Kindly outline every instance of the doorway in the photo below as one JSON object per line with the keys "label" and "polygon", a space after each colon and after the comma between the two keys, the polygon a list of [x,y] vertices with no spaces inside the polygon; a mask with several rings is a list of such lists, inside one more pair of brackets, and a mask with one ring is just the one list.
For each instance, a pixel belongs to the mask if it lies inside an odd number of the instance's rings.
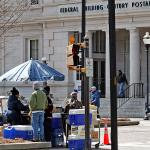
{"label": "doorway", "polygon": [[105,60],[94,60],[93,63],[93,68],[94,66],[93,70],[94,68],[93,75],[93,85],[97,87],[97,89],[101,91],[101,97],[105,97]]}

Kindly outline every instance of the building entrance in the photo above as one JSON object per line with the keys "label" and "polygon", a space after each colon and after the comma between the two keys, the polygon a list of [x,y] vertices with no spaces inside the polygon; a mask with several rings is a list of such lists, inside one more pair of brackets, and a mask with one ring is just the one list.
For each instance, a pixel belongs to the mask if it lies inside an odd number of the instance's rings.
{"label": "building entrance", "polygon": [[105,97],[105,60],[94,60],[93,65],[94,69],[93,74],[93,85],[96,86],[100,91],[101,89],[101,97]]}

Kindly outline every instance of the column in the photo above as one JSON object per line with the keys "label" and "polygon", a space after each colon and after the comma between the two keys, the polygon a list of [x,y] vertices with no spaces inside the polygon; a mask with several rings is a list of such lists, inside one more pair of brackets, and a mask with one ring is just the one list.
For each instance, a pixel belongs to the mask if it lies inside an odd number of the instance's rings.
{"label": "column", "polygon": [[106,37],[106,56],[105,61],[106,65],[105,66],[106,69],[105,74],[106,72],[105,77],[105,82],[106,80],[105,87],[106,85],[105,90],[105,96],[106,98],[110,98],[110,60],[109,45],[109,29],[107,29],[106,31],[105,29]]}
{"label": "column", "polygon": [[139,83],[140,81],[140,43],[139,30],[135,28],[129,30],[130,32],[130,84],[135,83]]}

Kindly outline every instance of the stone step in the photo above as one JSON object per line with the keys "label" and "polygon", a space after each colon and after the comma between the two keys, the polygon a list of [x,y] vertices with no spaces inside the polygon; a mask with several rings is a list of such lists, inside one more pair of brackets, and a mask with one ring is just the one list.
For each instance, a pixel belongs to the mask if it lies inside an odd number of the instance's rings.
{"label": "stone step", "polygon": [[[137,117],[143,118],[143,117],[145,114],[145,99],[143,98],[134,98],[132,99],[131,99],[117,110],[118,116],[119,117],[130,117],[128,118],[132,117],[136,118]],[[110,100],[108,99],[101,99],[101,103],[100,112],[101,117],[110,117]],[[122,100],[123,102],[123,99],[119,98],[120,102]]]}

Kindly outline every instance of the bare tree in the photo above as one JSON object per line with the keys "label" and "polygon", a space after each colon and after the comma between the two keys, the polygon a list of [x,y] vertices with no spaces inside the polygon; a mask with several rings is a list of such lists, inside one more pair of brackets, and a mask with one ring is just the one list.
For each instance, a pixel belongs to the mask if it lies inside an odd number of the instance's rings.
{"label": "bare tree", "polygon": [[22,21],[22,17],[21,17],[24,13],[24,12],[28,10],[30,6],[29,4],[29,0],[0,0],[0,37],[9,30],[16,26],[16,25]]}

